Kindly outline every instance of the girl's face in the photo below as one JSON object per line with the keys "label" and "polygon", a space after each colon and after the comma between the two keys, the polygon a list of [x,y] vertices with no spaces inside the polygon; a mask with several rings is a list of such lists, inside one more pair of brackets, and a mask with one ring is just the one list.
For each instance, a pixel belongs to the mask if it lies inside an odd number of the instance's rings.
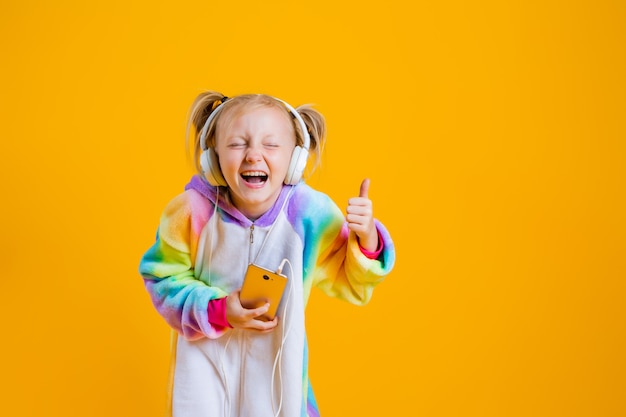
{"label": "girl's face", "polygon": [[250,111],[246,111],[217,125],[215,150],[217,154],[223,176],[228,184],[233,204],[250,219],[255,220],[271,208],[279,196],[290,162],[291,156],[296,144],[294,128],[287,112],[275,107],[259,107]]}

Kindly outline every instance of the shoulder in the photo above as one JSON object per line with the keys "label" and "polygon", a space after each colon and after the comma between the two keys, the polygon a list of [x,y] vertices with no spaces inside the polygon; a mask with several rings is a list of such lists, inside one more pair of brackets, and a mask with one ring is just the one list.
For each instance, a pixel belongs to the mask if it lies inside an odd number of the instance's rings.
{"label": "shoulder", "polygon": [[190,215],[194,213],[202,212],[211,206],[211,202],[204,196],[197,191],[192,189],[188,189],[171,199],[166,206],[164,210],[164,215]]}
{"label": "shoulder", "polygon": [[166,227],[172,231],[176,230],[188,232],[190,227],[198,232],[208,220],[211,212],[212,202],[197,191],[192,189],[188,189],[170,200],[163,211],[161,219],[162,226]]}
{"label": "shoulder", "polygon": [[326,223],[332,219],[343,221],[343,214],[335,202],[326,194],[314,189],[310,186],[304,183],[296,184],[290,204],[290,213],[294,218],[298,218],[307,222],[320,223],[318,222]]}
{"label": "shoulder", "polygon": [[293,204],[303,211],[307,211],[307,209],[314,209],[325,208],[329,206],[334,206],[335,204],[328,195],[320,191],[314,189],[306,183],[300,183],[294,187],[292,200]]}

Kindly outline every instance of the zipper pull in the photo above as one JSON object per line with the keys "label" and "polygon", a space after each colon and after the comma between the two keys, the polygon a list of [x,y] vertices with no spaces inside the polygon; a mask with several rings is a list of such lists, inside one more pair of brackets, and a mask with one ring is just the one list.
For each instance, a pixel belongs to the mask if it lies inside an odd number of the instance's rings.
{"label": "zipper pull", "polygon": [[253,223],[250,227],[250,244],[253,244],[253,237],[254,225]]}

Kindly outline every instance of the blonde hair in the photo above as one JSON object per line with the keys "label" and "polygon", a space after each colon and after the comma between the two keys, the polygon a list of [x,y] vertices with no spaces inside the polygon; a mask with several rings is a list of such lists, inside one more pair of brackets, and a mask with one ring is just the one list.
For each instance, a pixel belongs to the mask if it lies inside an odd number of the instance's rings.
{"label": "blonde hair", "polygon": [[[211,113],[215,111],[219,106],[224,106],[211,122],[206,131],[205,148],[215,147],[217,126],[223,124],[224,120],[233,119],[248,110],[263,107],[274,107],[284,110],[292,121],[296,138],[296,145],[301,146],[305,143],[300,125],[282,102],[273,97],[263,94],[246,94],[228,98],[216,91],[206,91],[197,96],[190,109],[186,132],[186,142],[187,156],[191,155],[196,170],[199,174],[204,175],[200,163],[200,156],[202,152],[201,135],[202,130]],[[314,160],[313,164],[307,163],[307,171],[309,176],[321,161],[321,154],[323,150],[326,138],[326,124],[324,116],[310,105],[306,104],[295,108],[305,123],[310,137],[309,156],[309,163],[312,155]]]}

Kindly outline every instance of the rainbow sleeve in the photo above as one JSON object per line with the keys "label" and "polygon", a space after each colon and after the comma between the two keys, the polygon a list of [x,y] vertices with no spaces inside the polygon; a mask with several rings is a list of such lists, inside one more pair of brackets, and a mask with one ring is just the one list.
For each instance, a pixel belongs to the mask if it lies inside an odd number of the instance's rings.
{"label": "rainbow sleeve", "polygon": [[374,260],[362,252],[355,234],[349,231],[344,215],[334,202],[325,194],[317,192],[308,192],[295,195],[295,207],[305,208],[293,212],[302,212],[303,219],[298,223],[302,224],[302,229],[297,232],[302,235],[305,242],[304,265],[305,288],[316,286],[329,296],[338,298],[356,305],[364,305],[370,301],[374,288],[391,272],[395,262],[395,247],[386,227],[376,219],[375,222],[382,248],[381,252]]}
{"label": "rainbow sleeve", "polygon": [[[194,340],[204,337],[215,338],[224,333],[225,329],[214,327],[209,323],[207,308],[210,300],[225,297],[227,293],[216,287],[211,287],[194,277],[193,264],[197,248],[198,237],[211,212],[208,201],[196,193],[185,192],[172,200],[165,209],[162,215],[155,243],[150,247],[141,260],[139,270],[144,280],[145,286],[157,311],[165,318],[166,322],[188,340]],[[206,205],[207,209],[201,209],[200,205]]]}

